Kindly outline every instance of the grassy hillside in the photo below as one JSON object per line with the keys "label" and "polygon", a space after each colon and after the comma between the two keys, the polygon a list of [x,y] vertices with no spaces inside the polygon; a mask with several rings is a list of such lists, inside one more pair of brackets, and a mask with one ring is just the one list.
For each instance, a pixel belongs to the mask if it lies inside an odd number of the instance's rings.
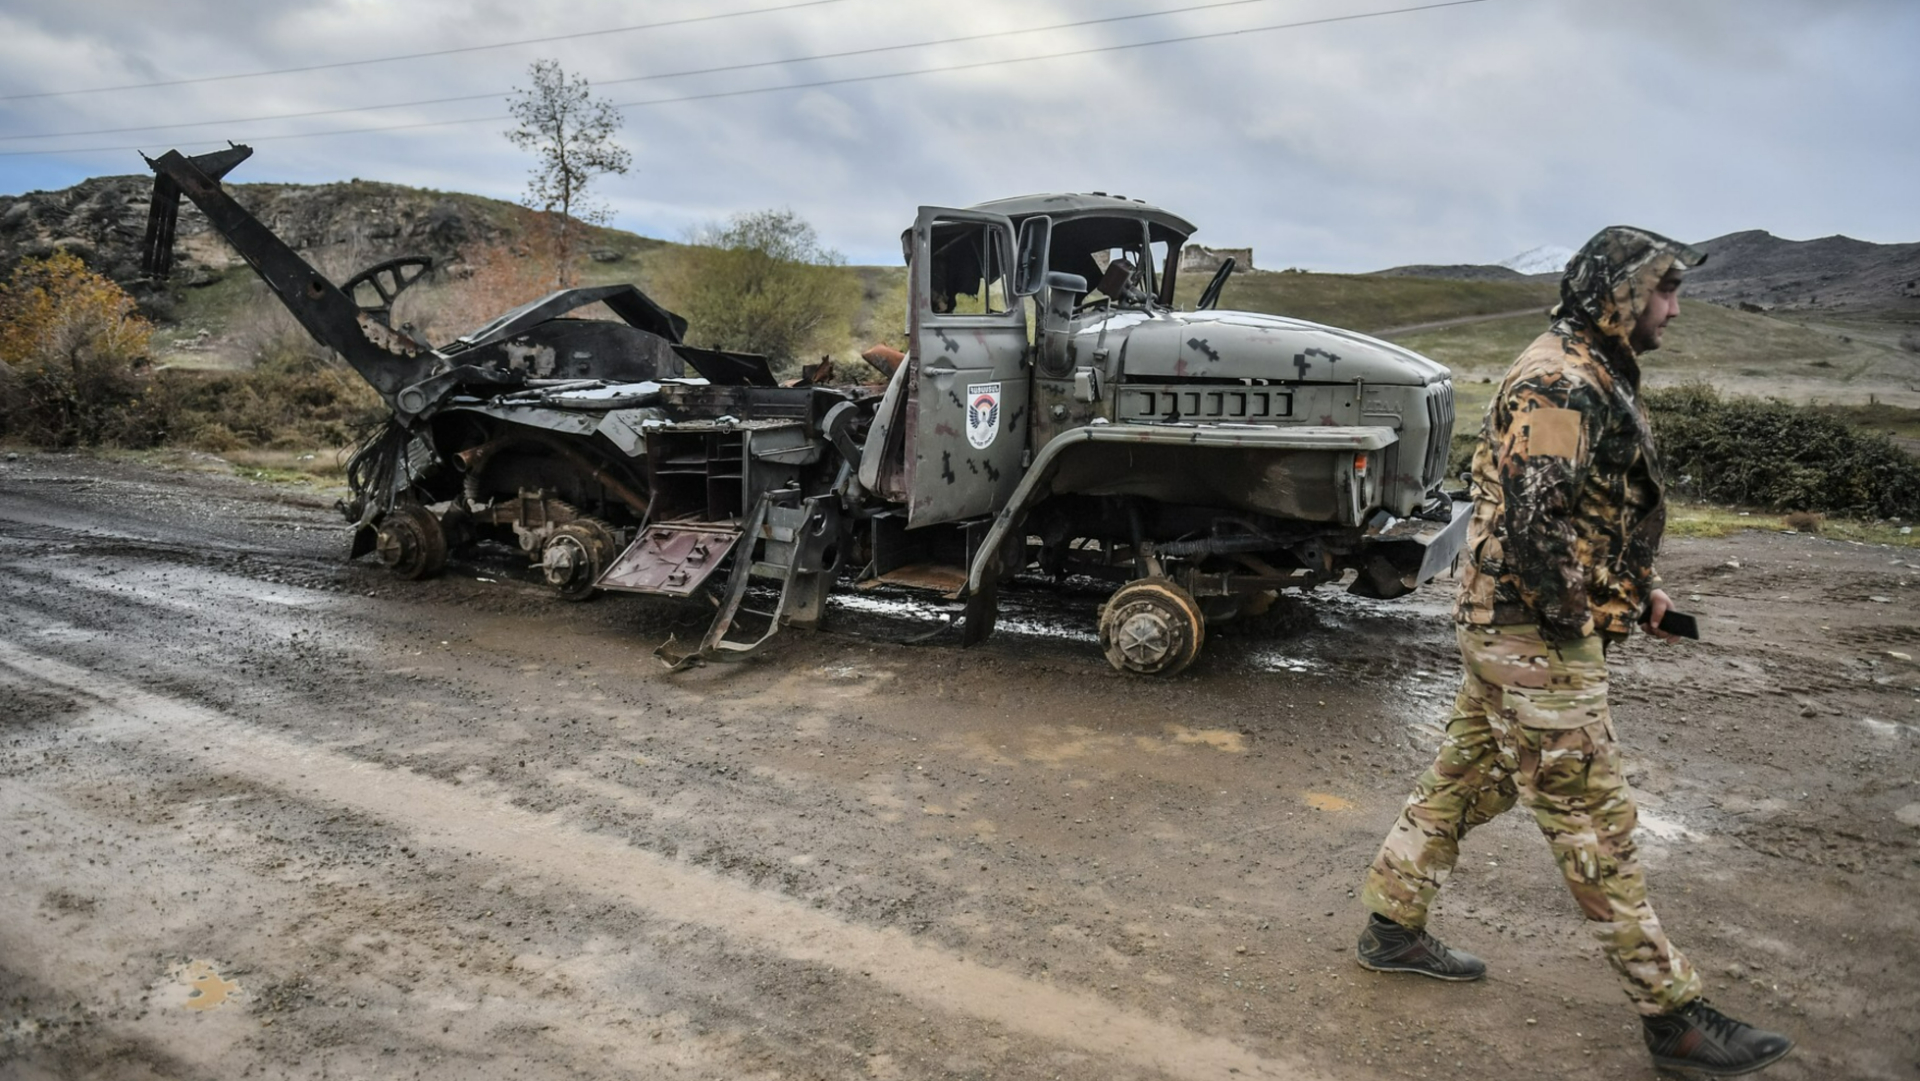
{"label": "grassy hillside", "polygon": [[[238,370],[305,347],[305,335],[252,271],[239,265],[215,276],[206,284],[182,290],[172,310],[173,321],[154,340],[158,362],[174,367],[219,370]],[[439,272],[405,292],[396,307],[395,322],[414,324],[419,334],[432,344],[444,344],[514,306],[545,294],[553,283],[536,273],[490,283],[483,296],[475,298],[470,280]],[[906,277],[903,267],[836,267],[847,291],[860,297],[851,320],[823,335],[822,351],[850,364],[875,341],[904,345]],[[669,309],[675,309],[674,269],[686,246],[609,229],[594,229],[582,250],[619,253],[618,260],[596,260],[582,255],[574,265],[575,282],[583,287],[632,282]],[[369,261],[337,247],[305,253],[311,262],[336,282],[344,281]],[[689,330],[692,340],[701,340],[701,327]]]}
{"label": "grassy hillside", "polygon": [[[1403,277],[1254,271],[1236,274],[1228,281],[1220,303],[1220,308],[1281,314],[1370,333],[1417,324],[1511,312],[1544,310],[1558,295],[1554,286],[1535,282],[1468,281]],[[1175,302],[1190,309],[1206,282],[1206,275],[1186,275],[1179,283]]]}
{"label": "grassy hillside", "polygon": [[[1887,322],[1850,324],[1823,312],[1816,323],[1692,302],[1669,330],[1667,346],[1649,359],[1646,378],[1654,387],[1704,380],[1726,393],[1826,404],[1859,425],[1920,439],[1920,355],[1898,345],[1904,327]],[[1286,272],[1248,272],[1230,279],[1221,306],[1298,317],[1384,336],[1455,368],[1466,416],[1484,403],[1485,387],[1546,324],[1544,312],[1557,297],[1553,282],[1483,281]],[[233,268],[211,285],[184,291],[176,325],[164,331],[158,342],[162,360],[181,367],[242,368],[298,345],[301,334],[245,268]],[[859,299],[849,323],[824,334],[819,349],[852,366],[858,353],[878,340],[901,345],[907,275],[901,266],[860,266],[837,271]],[[586,248],[620,253],[617,261],[580,260],[575,271],[583,285],[634,281],[671,309],[676,304],[671,285],[682,245],[603,228],[595,230]],[[446,341],[476,326],[475,305],[449,302],[459,283],[435,279],[404,297],[398,318],[416,323],[431,341]],[[351,273],[348,252],[320,252],[314,260],[338,280]],[[1190,307],[1205,282],[1197,273],[1183,279],[1176,300]],[[506,215],[519,209],[475,198],[475,217]],[[539,294],[546,283],[536,282],[512,304]],[[496,313],[512,305],[503,301],[477,310]]]}
{"label": "grassy hillside", "polygon": [[[1812,323],[1683,300],[1681,317],[1670,326],[1664,348],[1647,358],[1647,380],[1652,387],[1704,381],[1729,394],[1821,404],[1850,424],[1920,440],[1920,355],[1898,345],[1903,326],[1883,321],[1843,321],[1826,312]],[[1558,297],[1555,283],[1470,281],[1356,275],[1253,272],[1231,278],[1220,306],[1298,317],[1375,334],[1440,361],[1456,371],[1463,417],[1477,416],[1497,378],[1525,346],[1548,326],[1544,312]],[[1177,300],[1189,307],[1205,283],[1202,275],[1181,282]]]}
{"label": "grassy hillside", "polygon": [[[161,322],[152,350],[166,373],[155,382],[175,408],[173,441],[227,454],[291,455],[290,462],[332,461],[309,448],[336,445],[382,412],[372,391],[311,341],[253,274],[204,226],[182,219],[180,281],[197,283],[152,299]],[[540,217],[514,204],[474,196],[355,181],[323,186],[241,185],[235,192],[335,282],[396,254],[433,253],[442,269],[403,296],[394,317],[428,343],[443,344],[552,289],[553,268],[523,254],[542,235]],[[1726,396],[1814,404],[1821,414],[1795,414],[1796,432],[1826,417],[1920,450],[1920,310],[1902,301],[1891,308],[1749,311],[1686,300],[1664,348],[1647,360],[1647,380],[1655,388],[1703,384]],[[1456,451],[1471,439],[1497,377],[1546,324],[1545,311],[1558,297],[1555,282],[1256,271],[1234,275],[1220,307],[1297,317],[1388,338],[1454,369],[1460,416]],[[875,341],[904,346],[907,274],[901,266],[856,266],[832,270],[845,292],[845,320],[820,333],[809,351],[839,360],[843,378],[872,376],[855,358]],[[589,227],[570,274],[580,286],[633,282],[671,310],[685,307],[675,294],[690,248],[611,229]],[[35,213],[67,230],[98,218],[87,207],[133,205],[125,184],[102,182],[84,205],[40,207]],[[1182,280],[1176,302],[1190,309],[1208,276],[1193,273]],[[689,339],[704,342],[723,332],[693,326]]]}
{"label": "grassy hillside", "polygon": [[[1815,329],[1779,318],[1737,311],[1711,304],[1683,302],[1681,317],[1670,325],[1663,348],[1645,358],[1645,373],[1649,385],[1664,386],[1703,380],[1730,394],[1779,397],[1794,401],[1855,405],[1886,404],[1920,408],[1920,355],[1826,327]],[[1463,383],[1497,377],[1525,345],[1547,327],[1544,316],[1528,315],[1392,335],[1394,341],[1451,366]]]}

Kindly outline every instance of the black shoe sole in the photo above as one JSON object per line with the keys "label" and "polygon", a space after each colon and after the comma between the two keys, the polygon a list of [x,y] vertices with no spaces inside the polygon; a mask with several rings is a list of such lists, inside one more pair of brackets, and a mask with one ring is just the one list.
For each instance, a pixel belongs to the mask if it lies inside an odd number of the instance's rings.
{"label": "black shoe sole", "polygon": [[1417,974],[1448,982],[1472,982],[1484,978],[1486,971],[1468,974],[1445,974],[1422,967],[1410,965],[1399,965],[1391,962],[1381,963],[1371,962],[1365,958],[1356,955],[1357,962],[1361,967],[1370,971],[1389,973],[1403,972]]}
{"label": "black shoe sole", "polygon": [[1778,1062],[1793,1050],[1794,1045],[1790,1044],[1777,1053],[1763,1060],[1735,1067],[1694,1064],[1654,1055],[1655,1069],[1672,1073],[1697,1074],[1718,1077],[1740,1076],[1764,1069]]}

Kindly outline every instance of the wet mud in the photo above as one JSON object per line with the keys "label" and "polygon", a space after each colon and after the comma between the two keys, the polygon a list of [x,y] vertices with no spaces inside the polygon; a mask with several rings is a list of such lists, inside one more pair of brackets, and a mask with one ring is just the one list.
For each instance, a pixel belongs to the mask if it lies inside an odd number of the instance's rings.
{"label": "wet mud", "polygon": [[[1445,585],[1387,604],[1324,590],[1210,632],[1206,656],[1178,679],[1149,682],[1110,671],[1091,632],[1098,591],[1036,583],[1008,592],[998,634],[961,650],[946,603],[898,589],[836,595],[826,633],[789,635],[752,660],[666,676],[652,649],[700,633],[701,613],[624,595],[573,605],[536,588],[508,552],[483,553],[419,584],[344,559],[345,534],[323,499],[256,484],[66,456],[25,454],[0,466],[0,1077],[1244,1078],[1652,1077],[1633,1017],[1531,823],[1515,813],[1474,833],[1434,915],[1437,934],[1490,960],[1490,979],[1468,987],[1365,972],[1351,962],[1360,874],[1432,748],[1457,678]],[[1661,571],[1707,638],[1679,648],[1635,641],[1616,657],[1616,723],[1627,748],[1657,909],[1727,1012],[1793,1031],[1802,1046],[1768,1077],[1906,1078],[1920,1072],[1920,618],[1920,571],[1903,552],[1794,534],[1673,543]]]}

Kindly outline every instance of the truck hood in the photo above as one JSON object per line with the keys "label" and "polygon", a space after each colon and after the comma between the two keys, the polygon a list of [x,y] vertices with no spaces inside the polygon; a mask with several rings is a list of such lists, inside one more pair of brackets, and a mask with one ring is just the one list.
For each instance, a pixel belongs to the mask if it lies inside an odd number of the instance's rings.
{"label": "truck hood", "polygon": [[1083,324],[1075,333],[1078,354],[1084,357],[1102,349],[1120,358],[1122,377],[1159,377],[1189,379],[1251,379],[1314,383],[1347,383],[1356,380],[1381,384],[1424,385],[1450,376],[1445,366],[1397,345],[1354,332],[1281,316],[1236,311],[1156,312],[1120,311]]}

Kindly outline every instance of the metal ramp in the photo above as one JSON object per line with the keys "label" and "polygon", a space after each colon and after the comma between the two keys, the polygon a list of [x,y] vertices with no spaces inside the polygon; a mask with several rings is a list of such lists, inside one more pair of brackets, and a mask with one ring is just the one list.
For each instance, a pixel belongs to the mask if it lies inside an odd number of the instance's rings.
{"label": "metal ramp", "polygon": [[[674,671],[682,671],[710,660],[736,658],[756,650],[789,623],[818,623],[839,558],[831,543],[836,534],[837,506],[831,496],[799,500],[798,493],[783,490],[762,495],[748,516],[733,549],[733,563],[714,618],[695,650],[680,654],[672,637],[654,652]],[[755,590],[755,585],[772,587],[774,599],[768,607],[765,589]]]}

